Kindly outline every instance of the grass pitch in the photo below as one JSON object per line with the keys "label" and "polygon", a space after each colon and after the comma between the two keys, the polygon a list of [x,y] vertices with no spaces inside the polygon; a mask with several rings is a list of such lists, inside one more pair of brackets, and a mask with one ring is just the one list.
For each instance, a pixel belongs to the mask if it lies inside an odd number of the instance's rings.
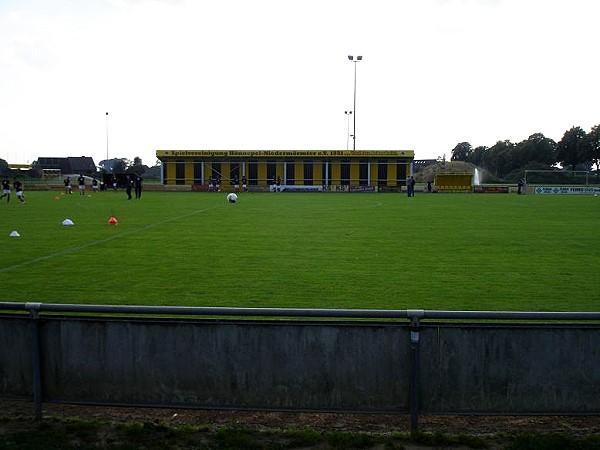
{"label": "grass pitch", "polygon": [[[227,204],[225,193],[184,193],[144,192],[142,200],[127,200],[123,191],[83,195],[48,192],[26,192],[26,205],[14,199],[0,203],[0,279],[3,301],[59,303],[328,308],[566,311],[597,311],[600,304],[600,253],[596,247],[600,220],[600,199],[592,196],[521,196],[496,194],[418,195],[412,199],[400,194],[325,194],[319,193],[241,194],[238,204]],[[118,218],[118,226],[108,226],[110,216]],[[75,223],[70,227],[60,224],[67,217]],[[15,229],[22,237],[8,237]]]}

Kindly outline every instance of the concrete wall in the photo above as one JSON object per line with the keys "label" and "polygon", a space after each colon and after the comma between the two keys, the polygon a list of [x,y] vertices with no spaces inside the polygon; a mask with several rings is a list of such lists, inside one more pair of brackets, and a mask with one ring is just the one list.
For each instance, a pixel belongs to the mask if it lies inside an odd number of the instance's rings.
{"label": "concrete wall", "polygon": [[0,396],[31,397],[33,384],[32,379],[33,370],[32,359],[33,354],[32,335],[32,325],[31,321],[25,318],[11,317],[10,319],[0,318]]}
{"label": "concrete wall", "polygon": [[422,411],[434,413],[461,412],[527,414],[568,412],[575,413],[600,413],[600,329],[596,326],[571,325],[543,326],[530,325],[521,327],[490,325],[446,325],[442,327],[427,327],[422,333],[421,346],[420,388]]}
{"label": "concrete wall", "polygon": [[[39,319],[41,350],[42,398],[48,401],[250,409],[380,411],[408,412],[411,405],[411,330],[408,323],[377,322],[267,321],[147,319],[65,318],[46,316]],[[485,324],[443,325],[428,324],[420,326],[418,386],[419,409],[425,413],[573,413],[600,414],[600,327],[580,325],[532,326],[502,326]],[[31,397],[33,380],[32,320],[7,315],[0,318],[0,397]]]}

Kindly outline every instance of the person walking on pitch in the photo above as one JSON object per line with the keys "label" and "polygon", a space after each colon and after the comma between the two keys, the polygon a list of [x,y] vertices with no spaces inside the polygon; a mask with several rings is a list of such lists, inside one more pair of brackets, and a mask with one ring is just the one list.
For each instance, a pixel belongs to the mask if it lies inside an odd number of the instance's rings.
{"label": "person walking on pitch", "polygon": [[17,197],[21,203],[25,203],[23,189],[23,185],[20,181],[15,179],[13,184],[16,194]]}
{"label": "person walking on pitch", "polygon": [[85,195],[85,179],[83,175],[81,173],[77,180],[78,182],[78,186],[80,194],[81,195]]}
{"label": "person walking on pitch", "polygon": [[136,174],[134,180],[135,199],[141,199],[143,183],[143,180],[141,176],[142,175]]}
{"label": "person walking on pitch", "polygon": [[70,178],[67,176],[64,180],[65,194],[72,194],[72,190],[70,182]]}
{"label": "person walking on pitch", "polygon": [[4,179],[2,182],[2,186],[3,192],[0,198],[1,199],[5,197],[7,197],[7,203],[11,202],[10,201],[10,183],[9,179]]}

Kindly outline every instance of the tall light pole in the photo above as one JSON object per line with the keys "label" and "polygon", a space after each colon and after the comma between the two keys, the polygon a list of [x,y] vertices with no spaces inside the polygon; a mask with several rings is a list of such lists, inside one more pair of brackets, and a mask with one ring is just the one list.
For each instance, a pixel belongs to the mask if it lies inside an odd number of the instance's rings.
{"label": "tall light pole", "polygon": [[107,165],[108,163],[109,154],[108,145],[108,112],[106,112],[106,155]]}
{"label": "tall light pole", "polygon": [[357,67],[357,63],[362,60],[362,56],[357,56],[355,60],[353,55],[348,55],[348,59],[352,62],[353,62],[355,66],[354,69],[354,110],[353,137],[353,150],[356,150],[356,76],[357,72],[356,67]]}
{"label": "tall light pole", "polygon": [[345,113],[347,116],[347,123],[348,121],[347,130],[347,152],[349,149],[349,145],[350,131],[349,133],[350,127],[350,117],[353,113],[353,111],[345,111]]}

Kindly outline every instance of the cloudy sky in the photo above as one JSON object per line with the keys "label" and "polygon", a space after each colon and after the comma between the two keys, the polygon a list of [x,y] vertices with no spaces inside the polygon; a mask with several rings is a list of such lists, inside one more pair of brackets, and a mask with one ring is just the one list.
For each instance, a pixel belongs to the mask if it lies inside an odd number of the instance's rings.
{"label": "cloudy sky", "polygon": [[414,149],[417,158],[449,157],[458,142],[489,146],[502,139],[518,142],[539,131],[557,142],[572,125],[588,129],[600,123],[598,35],[599,0],[53,0],[0,0],[0,157],[12,163],[31,162],[41,156],[92,156],[97,163],[106,158],[141,158],[145,164],[154,165],[156,149],[347,149],[348,110],[353,110],[354,66],[347,55],[364,56],[356,68],[356,149]]}

